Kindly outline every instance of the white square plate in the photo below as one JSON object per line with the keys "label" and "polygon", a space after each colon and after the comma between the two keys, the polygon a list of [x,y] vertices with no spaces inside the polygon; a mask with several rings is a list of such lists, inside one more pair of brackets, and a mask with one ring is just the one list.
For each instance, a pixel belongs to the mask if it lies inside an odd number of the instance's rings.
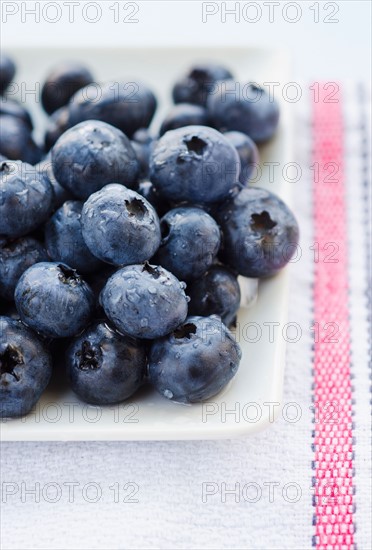
{"label": "white square plate", "polygon": [[[226,389],[208,403],[188,406],[176,404],[165,399],[148,387],[143,388],[131,401],[111,407],[101,408],[83,404],[55,377],[33,412],[23,418],[3,421],[0,425],[1,440],[53,440],[57,441],[80,440],[159,440],[231,438],[261,430],[272,422],[271,412],[280,413],[280,406],[269,405],[281,402],[284,365],[285,340],[280,335],[287,318],[287,269],[278,275],[260,284],[258,299],[253,307],[239,311],[237,335],[244,354],[237,375]],[[37,126],[42,129],[46,120],[30,89],[38,91],[49,69],[59,60],[72,59],[80,60],[89,66],[99,81],[137,77],[150,85],[158,96],[159,106],[154,124],[157,125],[171,104],[170,92],[172,84],[178,76],[196,61],[216,60],[230,68],[238,80],[247,81],[288,83],[289,66],[288,57],[283,52],[248,49],[176,49],[128,50],[113,49],[59,50],[16,50],[8,52],[15,58],[18,68],[16,80]],[[281,117],[279,130],[275,138],[261,150],[262,177],[257,185],[267,188],[277,193],[288,203],[290,199],[289,184],[279,178],[270,184],[268,161],[281,163],[277,175],[285,163],[292,161],[292,127],[288,105],[281,100]],[[279,323],[274,340],[270,343],[268,323]]]}

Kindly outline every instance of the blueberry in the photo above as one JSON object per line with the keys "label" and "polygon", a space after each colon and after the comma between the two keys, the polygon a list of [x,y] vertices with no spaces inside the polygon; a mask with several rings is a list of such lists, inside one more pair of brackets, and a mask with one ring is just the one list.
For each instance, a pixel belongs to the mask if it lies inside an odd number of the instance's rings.
{"label": "blueberry", "polygon": [[230,270],[223,266],[218,265],[214,265],[199,279],[188,285],[187,290],[190,297],[189,310],[189,314],[203,316],[218,315],[226,326],[230,326],[233,322],[239,309],[241,296],[239,284],[236,277]]}
{"label": "blueberry", "polygon": [[48,75],[41,91],[41,100],[43,108],[48,114],[52,114],[58,109],[66,105],[74,94],[79,90],[93,82],[94,79],[90,71],[84,66],[75,62],[61,62]]}
{"label": "blueberry", "polygon": [[69,112],[67,107],[61,107],[50,116],[45,133],[44,140],[45,150],[48,151],[52,148],[65,131],[69,128],[68,122]]}
{"label": "blueberry", "polygon": [[35,165],[40,161],[43,155],[42,149],[35,143],[29,126],[22,118],[5,114],[0,116],[0,125],[1,129],[0,136],[0,153],[8,159],[13,160],[20,160],[29,164]]}
{"label": "blueberry", "polygon": [[175,103],[190,103],[198,105],[205,106],[207,102],[208,95],[214,91],[219,81],[229,79],[233,77],[230,71],[224,67],[213,63],[207,64],[199,64],[191,68],[184,77],[177,81],[173,88],[173,99]]}
{"label": "blueberry", "polygon": [[160,216],[164,215],[167,211],[171,209],[171,205],[161,196],[156,188],[150,180],[144,180],[139,183],[137,191],[141,195],[154,207],[158,215]]}
{"label": "blueberry", "polygon": [[12,59],[6,55],[2,54],[0,56],[0,92],[1,96],[6,90],[14,77],[16,72],[16,68],[14,63]]}
{"label": "blueberry", "polygon": [[132,141],[131,144],[139,165],[139,169],[138,178],[140,182],[149,178],[149,162],[152,149],[152,145],[144,144],[139,143],[135,141]]}
{"label": "blueberry", "polygon": [[157,103],[154,95],[148,87],[140,82],[129,81],[127,82],[110,82],[99,87],[97,92],[97,86],[92,85],[78,91],[71,99],[69,106],[69,125],[72,126],[86,120],[100,120],[118,128],[131,138],[136,131],[141,128],[147,128],[151,121],[155,112]]}
{"label": "blueberry", "polygon": [[34,264],[44,261],[48,261],[48,255],[42,244],[34,238],[28,236],[19,238],[15,240],[8,240],[0,237],[0,296],[7,300],[13,300],[15,287],[18,281],[24,271]]}
{"label": "blueberry", "polygon": [[34,130],[33,129],[33,123],[30,114],[27,110],[22,104],[17,101],[8,98],[0,97],[0,116],[12,116],[20,119],[28,126],[30,131]]}
{"label": "blueberry", "polygon": [[251,177],[254,170],[257,166],[259,162],[259,153],[256,145],[250,137],[241,132],[231,131],[224,134],[225,136],[232,144],[236,148],[239,155],[241,166],[241,170],[239,180],[242,185],[247,185]]}
{"label": "blueberry", "polygon": [[196,204],[212,203],[226,199],[239,179],[240,163],[237,151],[224,136],[215,129],[203,126],[189,126],[170,131],[160,138],[155,147],[150,160],[150,179],[166,199],[176,202],[185,201]]}
{"label": "blueberry", "polygon": [[145,145],[149,145],[156,139],[151,131],[147,128],[141,128],[137,130],[136,130],[132,137],[133,141],[139,144]]}
{"label": "blueberry", "polygon": [[217,92],[209,96],[208,101],[208,112],[213,125],[221,131],[238,131],[247,134],[251,139],[257,143],[261,143],[270,139],[274,134],[277,128],[279,120],[279,108],[277,102],[269,97],[266,91],[252,83],[241,84],[237,87],[235,81],[226,81],[218,88]]}
{"label": "blueberry", "polygon": [[195,105],[187,103],[180,103],[172,107],[172,108],[163,121],[159,132],[161,137],[167,131],[176,129],[181,127],[193,125],[208,125],[208,119],[206,109],[199,105]]}
{"label": "blueberry", "polygon": [[81,220],[81,215],[83,203],[79,201],[66,201],[55,213],[45,226],[45,244],[50,258],[54,261],[59,261],[68,265],[82,274],[87,274],[100,268],[102,264],[90,251],[85,243],[82,235]]}
{"label": "blueberry", "polygon": [[142,265],[131,265],[118,270],[108,281],[101,294],[101,303],[107,316],[119,331],[137,338],[152,339],[163,336],[173,330],[184,321],[187,315],[187,300],[184,290],[185,284],[181,283],[170,273],[163,268],[146,263]]}
{"label": "blueberry", "polygon": [[161,265],[172,273],[178,278],[187,282],[198,278],[205,273],[215,260],[220,246],[220,231],[218,226],[211,216],[201,209],[194,207],[180,207],[170,210],[161,220],[162,241],[158,251],[154,258],[153,262]]}
{"label": "blueberry", "polygon": [[149,163],[151,154],[154,146],[157,139],[147,128],[141,128],[134,133],[132,139],[131,143],[134,150],[136,154],[140,166],[139,181],[146,181],[149,177]]}
{"label": "blueberry", "polygon": [[73,199],[73,195],[59,184],[54,175],[51,157],[49,155],[34,167],[45,176],[51,185],[53,189],[52,211],[55,211],[67,201]]}
{"label": "blueberry", "polygon": [[66,358],[68,375],[72,389],[80,398],[89,403],[97,405],[105,405],[117,403],[128,399],[143,383],[147,364],[144,346],[138,340],[119,334],[103,322],[97,322],[72,342],[66,353]]}
{"label": "blueberry", "polygon": [[86,275],[86,280],[93,292],[95,297],[96,313],[97,318],[101,318],[105,317],[102,307],[99,300],[100,294],[107,282],[110,277],[117,271],[118,267],[105,264],[100,264],[104,267],[96,271],[90,273]]}
{"label": "blueberry", "polygon": [[239,346],[234,340],[230,332],[217,316],[205,317],[192,316],[187,318],[184,324],[180,326],[169,335],[154,342],[151,347],[149,358],[149,372],[150,380],[158,392],[167,398],[177,402],[186,403],[200,402],[209,399],[221,391],[234,376],[238,369],[241,357],[241,351]]}
{"label": "blueberry", "polygon": [[47,178],[39,171],[35,167],[25,163],[8,161],[0,163],[0,234],[9,237],[18,237],[26,234],[34,230],[46,220],[51,211],[53,196],[53,190]]}
{"label": "blueberry", "polygon": [[92,291],[85,281],[79,276],[77,272],[65,264],[42,262],[32,266],[25,271],[18,282],[15,292],[15,303],[21,319],[24,323],[45,337],[60,338],[64,337],[75,336],[87,326],[94,312],[94,296]]}
{"label": "blueberry", "polygon": [[297,222],[292,212],[279,197],[266,190],[252,187],[244,189],[233,199],[222,205],[215,211],[215,215],[221,226],[224,235],[221,259],[242,275],[249,277],[266,277],[274,274],[282,268],[292,257],[298,244],[299,232]]}
{"label": "blueberry", "polygon": [[49,382],[52,370],[52,364],[50,354],[45,346],[34,333],[20,322],[7,317],[0,317],[0,417],[5,418],[22,416],[29,413],[39,399]]}
{"label": "blueberry", "polygon": [[53,172],[58,182],[75,196],[80,199],[85,199],[106,185],[115,182],[131,187],[136,184],[139,169],[138,162],[130,142],[121,131],[105,122],[90,120],[81,123],[68,130],[59,138],[52,151]]}
{"label": "blueberry", "polygon": [[141,129],[137,130],[133,136],[131,143],[134,150],[139,163],[140,169],[138,178],[140,182],[144,181],[149,179],[149,174],[150,170],[149,167],[150,157],[152,153],[154,146],[156,142],[156,138],[150,133],[148,129]]}
{"label": "blueberry", "polygon": [[85,203],[82,212],[82,230],[84,239],[92,254],[103,261],[116,265],[125,265],[143,262],[153,256],[159,246],[161,238],[159,220],[155,210],[141,195],[118,184],[111,184],[90,196]]}

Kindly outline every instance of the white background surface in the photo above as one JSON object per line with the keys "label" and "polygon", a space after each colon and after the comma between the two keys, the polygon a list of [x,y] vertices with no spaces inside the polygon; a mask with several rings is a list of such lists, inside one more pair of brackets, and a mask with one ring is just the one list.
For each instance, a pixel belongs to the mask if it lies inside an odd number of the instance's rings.
{"label": "white background surface", "polygon": [[[42,15],[46,4],[53,4],[50,0],[26,1],[2,0],[2,46],[43,45],[47,46],[101,45],[142,47],[155,45],[210,46],[233,45],[274,48],[279,46],[289,48],[293,56],[294,64],[293,76],[297,78],[326,78],[330,79],[341,78],[365,80],[370,77],[369,56],[370,45],[371,5],[369,1],[308,2],[304,1],[297,2],[300,9],[298,23],[285,22],[285,18],[294,19],[298,9],[289,7],[296,2],[260,2],[263,15],[255,22],[246,22],[256,17],[255,2],[209,2],[219,12],[208,17],[206,23],[202,23],[203,3],[199,0],[183,1],[138,1],[129,3],[138,5],[139,12],[133,16],[139,23],[114,22],[115,12],[112,8],[114,4],[122,4],[120,9],[121,19],[130,15],[130,7],[124,12],[126,1],[107,0],[95,3],[101,5],[102,12],[96,24],[85,21],[95,17],[94,7],[88,9],[84,20],[84,6],[89,1],[76,1],[74,23],[69,23],[69,0],[63,0],[60,22],[52,23],[45,21],[55,18],[57,13],[52,6]],[[41,11],[40,23],[35,22],[35,15],[25,13],[38,3]],[[338,23],[325,23],[324,19],[333,12],[332,4],[338,7],[338,11],[331,19],[338,19]],[[237,14],[227,15],[223,23],[223,4],[230,11],[238,6]],[[315,24],[315,5],[319,5],[319,22]],[[273,23],[269,19],[270,9],[273,10]],[[17,11],[14,15],[5,16],[12,11]],[[250,3],[252,7],[245,8]]]}
{"label": "white background surface", "polygon": [[[311,448],[311,334],[307,331],[298,343],[288,347],[284,403],[296,402],[303,413],[296,423],[281,419],[268,430],[248,439],[215,442],[85,443],[16,444],[4,443],[1,448],[1,483],[13,483],[16,494],[3,502],[0,526],[3,550],[49,549],[163,549],[172,548],[298,550],[311,548],[312,527]],[[201,2],[137,2],[140,9],[137,24],[112,23],[113,12],[108,9],[114,1],[101,2],[103,12],[99,23],[89,24],[80,16],[68,26],[66,16],[57,25],[41,21],[36,25],[31,15],[22,24],[20,11],[2,26],[2,46],[67,45],[73,49],[75,45],[146,46],[156,45],[288,47],[293,55],[293,79],[304,81],[315,79],[370,80],[369,48],[370,2],[339,2],[338,24],[314,23],[314,12],[308,9],[314,2],[300,2],[303,15],[299,22],[291,24],[284,21],[279,7],[273,23],[269,22],[267,9],[258,23],[236,22],[232,15],[222,24],[220,15],[213,16],[204,25],[201,20]],[[308,258],[293,267],[296,284],[292,289],[289,319],[307,328],[311,323],[311,263]],[[359,550],[370,549],[370,530],[368,524],[368,465],[356,443],[358,487],[356,497]],[[310,187],[305,183],[295,203],[302,220],[302,237],[305,243],[311,243],[310,208]],[[369,380],[362,355],[355,366],[356,380],[365,393],[365,404],[359,399],[359,425],[367,421]],[[243,500],[241,490],[247,484],[256,484],[263,495],[254,503]],[[202,500],[202,485],[205,481],[217,484],[219,493],[205,504]],[[295,502],[283,497],[283,487],[289,483],[300,488],[300,499]],[[349,192],[357,211],[363,201],[355,195],[358,183],[349,179]],[[221,489],[224,482],[229,489],[237,487],[238,499],[227,496],[227,502],[222,502]],[[305,155],[298,162],[306,164],[309,145],[302,133],[298,149]],[[133,502],[122,502],[132,489],[124,487],[129,481],[139,486]],[[94,486],[84,490],[89,483],[99,487],[102,497],[94,503]],[[367,324],[364,318],[358,333],[364,343]],[[120,484],[119,502],[115,501],[114,484]],[[68,487],[75,483],[75,493],[71,502]],[[61,498],[53,503],[56,488],[62,491]],[[360,291],[362,282],[356,281],[352,292]],[[256,490],[251,486],[248,496],[253,499]],[[270,499],[269,485],[276,488]],[[15,5],[36,3],[18,1]],[[81,14],[82,1],[76,11]]]}

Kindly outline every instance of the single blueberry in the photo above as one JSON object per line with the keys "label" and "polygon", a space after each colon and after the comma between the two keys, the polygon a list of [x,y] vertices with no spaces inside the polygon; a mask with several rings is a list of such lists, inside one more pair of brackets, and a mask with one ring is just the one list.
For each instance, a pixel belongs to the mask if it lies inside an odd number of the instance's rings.
{"label": "single blueberry", "polygon": [[140,182],[149,179],[149,166],[150,158],[156,139],[150,131],[146,128],[141,128],[134,133],[131,143],[134,150],[139,163],[140,169],[138,178]]}
{"label": "single blueberry", "polygon": [[224,237],[221,252],[221,259],[240,274],[248,277],[259,278],[273,275],[288,263],[296,250],[299,237],[299,231],[297,222],[292,212],[278,196],[264,189],[250,187],[244,189],[234,198],[219,207],[214,213],[222,229]]}
{"label": "single blueberry", "polygon": [[158,392],[167,398],[177,402],[186,403],[200,402],[209,399],[221,391],[234,376],[238,369],[241,357],[241,352],[240,348],[227,328],[217,316],[203,317],[193,316],[187,318],[184,324],[180,326],[169,335],[154,342],[151,347],[149,358],[149,374],[151,382]]}
{"label": "single blueberry", "polygon": [[131,143],[139,163],[140,167],[140,172],[138,178],[140,182],[148,179],[150,174],[150,157],[155,144],[157,139],[151,131],[147,128],[141,128],[135,132],[134,132]]}
{"label": "single blueberry", "polygon": [[109,278],[101,294],[101,303],[107,316],[119,331],[134,337],[146,339],[153,339],[163,336],[173,330],[184,321],[187,315],[187,299],[184,291],[185,285],[164,269],[158,266],[153,266],[147,263],[143,265],[133,265],[122,268]]}
{"label": "single blueberry", "polygon": [[155,96],[147,86],[138,81],[128,81],[126,82],[109,82],[99,87],[97,92],[97,85],[91,85],[78,91],[71,99],[69,105],[69,125],[73,126],[85,120],[100,120],[118,128],[130,138],[139,128],[147,128],[150,124],[156,109],[157,103]]}
{"label": "single blueberry", "polygon": [[132,137],[132,141],[133,141],[139,144],[146,145],[150,145],[153,141],[157,139],[151,131],[147,128],[141,128],[137,130],[136,130]]}
{"label": "single blueberry", "polygon": [[17,161],[8,161],[0,163],[0,234],[11,238],[22,236],[34,230],[47,220],[52,208],[53,194],[53,189],[46,176],[36,168],[28,164]]}
{"label": "single blueberry", "polygon": [[67,104],[71,98],[77,91],[93,82],[94,79],[90,71],[84,66],[78,63],[69,61],[60,63],[49,73],[42,88],[41,95],[41,100],[43,108],[49,115]]}
{"label": "single blueberry", "polygon": [[147,366],[146,353],[142,343],[130,337],[119,334],[104,322],[97,322],[91,326],[72,342],[66,353],[66,358],[68,377],[73,390],[82,400],[95,405],[107,405],[121,402],[131,397],[143,383]]}
{"label": "single blueberry", "polygon": [[171,210],[164,215],[160,223],[162,235],[162,240],[159,248],[152,261],[162,266],[173,273],[179,279],[188,282],[198,278],[205,273],[215,260],[220,246],[220,229],[212,217],[200,208],[192,207],[180,207]]}
{"label": "single blueberry", "polygon": [[68,265],[82,274],[87,274],[98,269],[102,266],[102,262],[93,255],[88,248],[82,236],[81,219],[81,215],[83,203],[79,201],[66,201],[55,213],[50,219],[45,226],[45,242],[46,248],[50,257],[53,261],[59,261]]}
{"label": "single blueberry", "polygon": [[225,136],[232,144],[236,148],[239,155],[241,166],[241,170],[239,180],[242,185],[247,185],[255,169],[257,169],[259,162],[259,152],[257,146],[251,138],[242,132],[231,131],[224,134]]}
{"label": "single blueberry", "polygon": [[54,175],[52,161],[49,154],[46,158],[36,165],[35,164],[35,168],[45,176],[51,185],[53,189],[52,211],[53,212],[63,205],[67,201],[73,199],[73,195],[66,189],[59,184]]}
{"label": "single blueberry", "polygon": [[75,196],[80,199],[85,199],[106,185],[115,182],[131,187],[136,184],[139,170],[138,160],[129,140],[120,130],[104,122],[94,120],[90,120],[81,123],[68,130],[59,138],[52,151],[53,172],[58,182]]}
{"label": "single blueberry", "polygon": [[218,315],[226,326],[231,326],[239,309],[241,296],[239,284],[236,276],[228,269],[221,265],[214,265],[199,279],[188,285],[187,291],[190,298],[189,309],[189,314],[201,316]]}
{"label": "single blueberry", "polygon": [[265,90],[252,83],[237,83],[231,80],[221,83],[216,93],[209,95],[207,107],[209,116],[214,126],[221,131],[238,131],[247,134],[255,143],[261,143],[270,139],[274,134],[277,128],[279,120],[279,108],[277,102],[269,96]]}
{"label": "single blueberry", "polygon": [[87,326],[94,312],[94,296],[91,289],[75,270],[62,263],[42,262],[32,266],[25,271],[18,282],[15,292],[15,303],[21,319],[24,323],[45,337],[60,338],[78,335]]}
{"label": "single blueberry", "polygon": [[7,114],[8,115],[0,115],[0,125],[1,129],[0,136],[0,153],[8,159],[13,160],[20,160],[29,164],[34,165],[40,161],[43,155],[43,151],[36,143],[33,138],[29,125],[21,118]]}
{"label": "single blueberry", "polygon": [[1,97],[0,100],[0,116],[12,116],[20,119],[28,126],[30,131],[34,130],[33,129],[33,123],[30,114],[26,108],[22,104],[15,100],[9,98]]}
{"label": "single blueberry", "polygon": [[201,106],[188,103],[178,103],[171,108],[161,125],[159,134],[161,136],[168,131],[187,126],[196,125],[208,125],[208,118],[206,109]]}
{"label": "single blueberry", "polygon": [[29,329],[19,321],[6,317],[0,317],[0,418],[17,417],[28,414],[37,402],[48,384],[51,376],[52,368],[52,363],[50,355],[43,342]]}
{"label": "single blueberry", "polygon": [[107,282],[110,277],[119,269],[115,266],[101,263],[102,267],[98,270],[90,273],[86,275],[86,280],[93,292],[95,297],[95,302],[96,310],[95,314],[96,318],[104,318],[105,316],[99,298],[100,298],[100,294]]}
{"label": "single blueberry", "polygon": [[188,103],[205,106],[207,102],[208,95],[213,92],[214,93],[219,81],[234,78],[229,70],[224,67],[214,63],[208,63],[206,64],[200,64],[196,65],[189,70],[186,75],[177,81],[173,88],[173,99],[175,103]]}
{"label": "single blueberry", "polygon": [[5,239],[0,237],[0,296],[7,300],[13,300],[14,296],[14,292],[19,279],[24,272],[31,266],[38,262],[48,261],[48,255],[43,245],[38,241],[32,237],[27,236],[16,239]]}
{"label": "single blueberry", "polygon": [[163,216],[167,211],[171,209],[171,204],[162,197],[152,182],[148,180],[144,180],[139,183],[138,187],[137,192],[145,198],[155,209],[158,215],[159,216]]}
{"label": "single blueberry", "polygon": [[103,261],[116,265],[125,265],[143,262],[151,258],[159,247],[161,237],[159,220],[155,210],[147,200],[137,193],[119,184],[111,184],[90,196],[84,205],[82,212],[82,229],[83,237],[92,254]]}
{"label": "single blueberry", "polygon": [[1,96],[6,90],[14,77],[16,72],[16,68],[15,64],[11,58],[4,54],[0,54],[0,92]]}
{"label": "single blueberry", "polygon": [[150,157],[152,150],[152,144],[142,144],[132,140],[131,144],[134,151],[139,164],[139,171],[138,178],[140,182],[149,178],[149,165]]}
{"label": "single blueberry", "polygon": [[185,201],[196,204],[205,204],[221,201],[227,198],[238,181],[240,172],[240,163],[239,156],[235,148],[222,134],[215,129],[203,126],[188,126],[169,131],[161,137],[155,146],[150,162],[150,179],[165,198],[171,201],[178,202]]}
{"label": "single blueberry", "polygon": [[67,107],[62,107],[51,115],[48,121],[47,126],[44,137],[44,142],[45,150],[48,151],[53,147],[58,140],[69,127],[68,122],[69,112]]}

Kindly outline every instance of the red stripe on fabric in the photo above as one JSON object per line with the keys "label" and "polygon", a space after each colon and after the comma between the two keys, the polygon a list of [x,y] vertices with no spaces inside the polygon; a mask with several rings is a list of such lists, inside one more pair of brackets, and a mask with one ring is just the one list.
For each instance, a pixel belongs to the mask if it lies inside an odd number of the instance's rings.
{"label": "red stripe on fabric", "polygon": [[326,84],[319,83],[319,97],[313,97],[313,165],[315,177],[313,196],[314,202],[314,235],[319,255],[315,264],[314,295],[314,320],[317,325],[317,336],[314,351],[314,394],[315,420],[314,443],[315,460],[314,495],[315,513],[314,517],[315,529],[314,545],[321,550],[354,550],[353,497],[352,396],[350,358],[350,336],[348,302],[347,230],[343,138],[342,98],[340,92],[332,97],[333,102],[329,102],[330,94]]}

